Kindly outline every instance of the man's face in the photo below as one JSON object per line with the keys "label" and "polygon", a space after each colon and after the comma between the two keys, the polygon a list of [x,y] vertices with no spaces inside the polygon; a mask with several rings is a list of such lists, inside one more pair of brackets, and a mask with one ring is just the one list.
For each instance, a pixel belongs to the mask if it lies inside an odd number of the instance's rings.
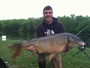
{"label": "man's face", "polygon": [[49,24],[52,22],[53,13],[52,10],[44,10],[43,14],[44,16],[44,18],[48,25]]}

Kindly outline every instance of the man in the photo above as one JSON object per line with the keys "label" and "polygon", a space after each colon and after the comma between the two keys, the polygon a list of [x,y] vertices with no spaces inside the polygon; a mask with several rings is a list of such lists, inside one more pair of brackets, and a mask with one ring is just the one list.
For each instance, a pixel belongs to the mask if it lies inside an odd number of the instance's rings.
{"label": "man", "polygon": [[[51,6],[46,6],[43,10],[43,14],[44,18],[43,22],[37,26],[37,37],[42,37],[48,35],[60,33],[63,33],[64,32],[64,28],[63,24],[59,23],[56,18],[53,17],[53,11]],[[51,60],[52,64],[52,67],[55,68],[62,68],[61,60],[61,56],[58,54]],[[46,58],[45,54],[39,54],[38,52],[38,60],[39,68],[46,68],[46,61],[45,56]],[[33,51],[34,51],[33,45],[32,47],[31,45],[28,49],[28,50]]]}

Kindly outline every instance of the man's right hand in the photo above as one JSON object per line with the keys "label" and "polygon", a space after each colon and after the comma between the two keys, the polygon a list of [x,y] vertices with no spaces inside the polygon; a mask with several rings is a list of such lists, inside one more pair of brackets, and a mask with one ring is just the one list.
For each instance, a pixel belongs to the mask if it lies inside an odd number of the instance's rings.
{"label": "man's right hand", "polygon": [[34,47],[32,46],[31,46],[27,48],[27,50],[33,52],[34,51]]}

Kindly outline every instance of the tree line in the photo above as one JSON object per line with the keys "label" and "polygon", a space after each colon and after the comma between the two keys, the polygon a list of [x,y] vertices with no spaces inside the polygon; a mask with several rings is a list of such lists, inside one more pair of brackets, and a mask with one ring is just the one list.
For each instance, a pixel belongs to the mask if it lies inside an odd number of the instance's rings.
{"label": "tree line", "polygon": [[[36,29],[37,25],[41,23],[43,21],[43,17],[39,17],[41,18],[33,18],[23,19],[19,19],[5,20],[0,20],[0,36],[5,35],[7,35],[7,37],[12,38],[17,38],[15,37],[20,38],[29,39],[37,37],[36,36]],[[81,36],[79,37],[83,38],[83,40],[89,39],[90,41],[89,37],[90,39],[90,17],[86,16],[85,17],[80,15],[81,16],[76,16],[73,14],[70,16],[57,17],[58,21],[64,24],[65,32],[70,32],[68,33],[76,34],[82,30],[84,27],[85,29],[77,36]]]}

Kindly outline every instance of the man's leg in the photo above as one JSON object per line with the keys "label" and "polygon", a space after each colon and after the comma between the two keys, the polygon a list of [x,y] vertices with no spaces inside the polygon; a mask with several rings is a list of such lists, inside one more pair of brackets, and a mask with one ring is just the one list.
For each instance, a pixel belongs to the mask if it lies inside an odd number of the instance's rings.
{"label": "man's leg", "polygon": [[52,68],[62,68],[61,56],[62,55],[58,54],[51,60],[52,64]]}
{"label": "man's leg", "polygon": [[46,68],[46,58],[45,54],[38,54],[38,62],[39,68]]}

